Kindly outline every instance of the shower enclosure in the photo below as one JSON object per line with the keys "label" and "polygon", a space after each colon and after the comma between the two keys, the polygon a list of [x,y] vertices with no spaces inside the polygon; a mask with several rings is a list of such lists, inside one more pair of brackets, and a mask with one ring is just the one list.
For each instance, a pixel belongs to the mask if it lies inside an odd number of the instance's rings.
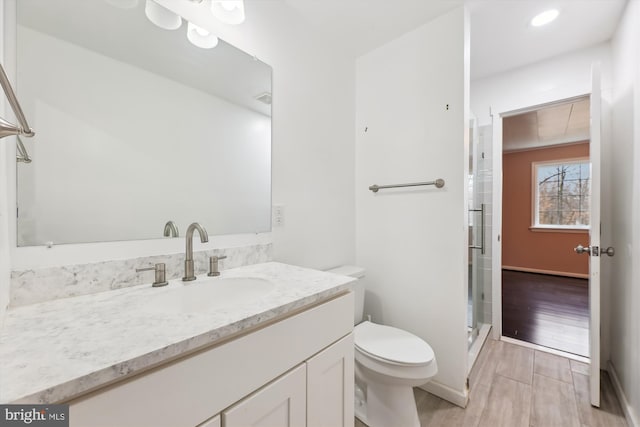
{"label": "shower enclosure", "polygon": [[480,126],[477,119],[472,115],[469,125],[469,163],[468,180],[469,202],[468,210],[469,232],[468,302],[467,313],[468,341],[469,345],[471,362],[473,362],[489,331],[492,318],[491,303],[492,299],[491,290],[492,281],[491,236],[493,163],[492,140],[492,124]]}

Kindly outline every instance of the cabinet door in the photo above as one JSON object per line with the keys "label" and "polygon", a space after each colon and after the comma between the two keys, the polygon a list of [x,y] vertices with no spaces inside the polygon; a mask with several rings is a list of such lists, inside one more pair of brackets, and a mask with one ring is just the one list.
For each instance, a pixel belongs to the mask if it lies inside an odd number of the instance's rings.
{"label": "cabinet door", "polygon": [[197,426],[198,427],[221,427],[221,420],[220,415],[218,415],[214,417]]}
{"label": "cabinet door", "polygon": [[307,427],[353,427],[354,423],[354,349],[353,334],[351,333],[316,355],[307,361]]}
{"label": "cabinet door", "polygon": [[224,427],[300,427],[306,425],[306,365],[302,364],[283,376],[259,390],[223,412],[222,417]]}

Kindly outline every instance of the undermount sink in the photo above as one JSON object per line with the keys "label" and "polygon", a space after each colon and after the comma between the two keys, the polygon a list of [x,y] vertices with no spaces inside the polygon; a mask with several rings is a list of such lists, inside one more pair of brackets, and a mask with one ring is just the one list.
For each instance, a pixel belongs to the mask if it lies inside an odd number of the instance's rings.
{"label": "undermount sink", "polygon": [[190,282],[177,289],[170,290],[150,298],[145,308],[156,312],[169,313],[182,313],[207,312],[223,308],[229,308],[253,302],[258,300],[268,294],[274,287],[273,283],[265,279],[248,277],[230,278],[219,278],[199,277],[196,282]]}

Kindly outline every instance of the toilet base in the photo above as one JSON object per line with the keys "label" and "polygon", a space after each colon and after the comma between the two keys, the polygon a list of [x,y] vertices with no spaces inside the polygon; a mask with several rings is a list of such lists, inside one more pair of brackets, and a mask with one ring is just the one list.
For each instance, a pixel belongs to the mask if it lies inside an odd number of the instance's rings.
{"label": "toilet base", "polygon": [[355,414],[358,419],[369,427],[387,427],[391,426],[414,427],[420,427],[420,423],[419,419],[413,391],[413,387],[405,385],[372,384],[367,384],[366,397],[365,401],[356,398]]}

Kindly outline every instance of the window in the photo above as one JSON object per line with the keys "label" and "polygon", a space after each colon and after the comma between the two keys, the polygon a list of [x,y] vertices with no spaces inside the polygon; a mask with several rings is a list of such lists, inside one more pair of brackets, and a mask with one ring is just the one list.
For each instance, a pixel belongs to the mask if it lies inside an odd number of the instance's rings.
{"label": "window", "polygon": [[589,227],[590,192],[590,164],[588,159],[533,163],[534,187],[534,227],[561,228],[580,228],[585,229]]}

